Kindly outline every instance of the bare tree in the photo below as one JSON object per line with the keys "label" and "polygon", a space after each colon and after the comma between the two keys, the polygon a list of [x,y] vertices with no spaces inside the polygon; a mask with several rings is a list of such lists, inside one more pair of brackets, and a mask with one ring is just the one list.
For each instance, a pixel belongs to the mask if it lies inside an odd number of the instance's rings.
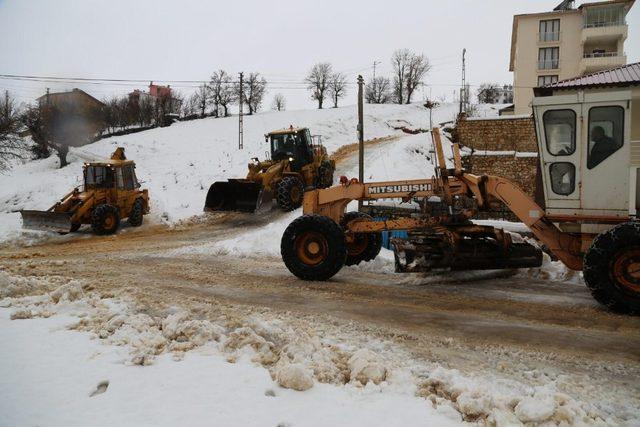
{"label": "bare tree", "polygon": [[277,93],[276,95],[275,93],[272,103],[272,109],[278,111],[284,111],[286,108],[286,100],[283,94],[279,93]]}
{"label": "bare tree", "polygon": [[318,109],[322,109],[324,100],[326,96],[326,93],[329,87],[329,81],[332,74],[332,67],[330,63],[317,63],[312,68],[305,79],[308,88],[312,93],[311,98],[318,101]]}
{"label": "bare tree", "polygon": [[49,157],[51,153],[51,150],[49,146],[49,139],[45,122],[46,120],[44,108],[36,104],[27,107],[20,119],[29,132],[34,143],[31,149],[33,155],[35,159],[40,159]]}
{"label": "bare tree", "polygon": [[244,100],[249,107],[249,115],[251,115],[255,112],[257,112],[261,105],[265,95],[267,82],[264,77],[260,77],[260,73],[250,73],[243,83],[243,94]]}
{"label": "bare tree", "polygon": [[[181,107],[181,114],[183,117],[187,117],[191,118],[197,115],[202,116],[200,113],[199,102],[199,92],[195,92],[186,98]],[[205,106],[206,109],[206,103]]]}
{"label": "bare tree", "polygon": [[154,123],[155,103],[150,96],[142,96],[139,101],[139,108],[138,115],[137,119],[140,126],[149,126]]}
{"label": "bare tree", "polygon": [[406,89],[406,81],[407,69],[411,60],[412,54],[408,49],[399,49],[394,52],[391,60],[394,76],[394,91],[395,101],[399,104],[404,104],[404,93]]}
{"label": "bare tree", "polygon": [[[23,116],[23,122],[28,129],[36,145],[34,152],[37,158],[48,157],[51,149],[55,150],[60,162],[60,169],[68,164],[66,157],[69,151],[68,144],[70,141],[64,139],[63,135],[64,131],[64,120],[62,111],[56,105],[38,105],[29,107]],[[57,139],[57,143],[53,141]]]}
{"label": "bare tree", "polygon": [[219,70],[213,73],[209,86],[211,90],[211,102],[214,107],[214,115],[217,117],[219,113],[219,108],[223,108],[225,117],[229,116],[228,106],[237,100],[239,95],[235,85],[230,75],[225,70]]}
{"label": "bare tree", "polygon": [[406,82],[406,104],[411,103],[411,98],[414,92],[422,82],[426,74],[427,74],[431,67],[428,60],[424,54],[411,54],[406,71],[405,84]]}
{"label": "bare tree", "polygon": [[135,103],[129,102],[129,98],[116,96],[109,99],[103,100],[104,105],[102,118],[107,131],[113,132],[118,128],[123,129],[132,125],[136,122],[136,118],[135,114],[138,109],[132,105]]}
{"label": "bare tree", "polygon": [[411,98],[415,91],[419,86],[431,67],[427,58],[422,54],[419,55],[412,52],[408,49],[400,49],[393,53],[391,62],[394,74],[394,93],[396,102],[400,104],[411,102]]}
{"label": "bare tree", "polygon": [[495,83],[484,83],[479,86],[477,93],[478,103],[489,104],[498,103],[500,96],[500,86]]}
{"label": "bare tree", "polygon": [[392,98],[391,89],[391,84],[389,78],[381,76],[378,76],[373,79],[370,84],[366,86],[365,91],[365,99],[367,103],[376,104],[382,104],[391,102]]}
{"label": "bare tree", "polygon": [[[187,103],[192,103],[202,119],[206,114],[206,108],[210,103],[211,91],[207,84],[203,84],[198,87],[197,92],[193,94]],[[190,114],[194,114],[197,112],[195,111]]]}
{"label": "bare tree", "polygon": [[19,135],[19,129],[21,125],[20,118],[20,112],[13,97],[6,90],[0,102],[0,172],[8,168],[8,162],[14,159],[26,158],[27,153],[25,143]]}
{"label": "bare tree", "polygon": [[329,85],[329,93],[333,101],[333,107],[336,108],[338,107],[338,100],[346,95],[347,89],[347,79],[345,75],[341,73],[335,73],[330,76]]}
{"label": "bare tree", "polygon": [[[42,103],[28,108],[23,117],[23,123],[28,129],[36,143],[37,155],[47,157],[50,149],[55,150],[60,162],[60,169],[68,164],[67,157],[70,146],[79,146],[91,142],[95,136],[103,131],[105,112],[103,106],[89,106],[70,100],[65,101],[61,100],[54,103]],[[122,118],[120,111],[126,109],[127,101],[124,97],[116,101],[118,115],[115,120],[116,126],[121,126]]]}

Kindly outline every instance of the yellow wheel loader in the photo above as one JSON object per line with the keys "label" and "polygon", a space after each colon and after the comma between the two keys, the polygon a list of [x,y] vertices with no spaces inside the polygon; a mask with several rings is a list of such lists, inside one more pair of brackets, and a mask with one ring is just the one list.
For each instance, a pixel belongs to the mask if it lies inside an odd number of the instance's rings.
{"label": "yellow wheel loader", "polygon": [[135,163],[131,160],[127,160],[124,154],[124,148],[118,147],[109,160],[98,162],[85,163],[83,167],[84,183],[83,188],[75,188],[54,205],[46,211],[26,210],[21,211],[23,228],[54,231],[61,233],[75,232],[84,224],[90,224],[95,234],[111,234],[116,232],[122,219],[128,219],[129,224],[133,226],[140,226],[143,221],[143,216],[149,212],[149,199],[147,189],[141,190],[135,172]]}
{"label": "yellow wheel loader", "polygon": [[260,161],[255,157],[248,166],[249,171],[246,178],[215,182],[209,189],[205,204],[205,211],[232,211],[255,212],[264,204],[274,199],[281,210],[290,211],[301,206],[304,192],[313,189],[330,187],[333,183],[333,175],[335,168],[335,162],[329,159],[325,147],[321,144],[319,136],[312,137],[308,128],[291,128],[271,132],[264,136],[270,145],[271,160]]}

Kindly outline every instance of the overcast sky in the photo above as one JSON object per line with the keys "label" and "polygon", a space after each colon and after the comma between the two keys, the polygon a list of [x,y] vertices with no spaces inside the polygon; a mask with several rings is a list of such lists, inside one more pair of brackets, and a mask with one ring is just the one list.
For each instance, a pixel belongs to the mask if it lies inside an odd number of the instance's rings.
{"label": "overcast sky", "polygon": [[[167,80],[207,80],[213,70],[221,68],[233,73],[259,71],[271,83],[265,104],[269,107],[273,93],[280,92],[286,96],[289,109],[310,108],[314,105],[300,81],[315,62],[330,61],[335,70],[344,72],[354,81],[359,72],[367,79],[371,77],[374,61],[378,61],[377,74],[390,75],[390,56],[395,49],[406,48],[427,55],[433,66],[418,97],[447,95],[449,101],[460,83],[461,50],[467,48],[467,79],[473,86],[485,81],[512,83],[512,75],[508,70],[512,18],[514,14],[551,10],[560,0],[515,0],[365,1],[245,0],[241,1],[149,0],[0,0],[0,74],[154,80],[161,83]],[[51,87],[51,91],[81,87],[100,99],[115,93],[127,93],[136,85],[93,85],[38,83],[0,79],[0,88],[12,91],[22,100],[29,101],[44,93],[45,87]],[[628,15],[629,31],[626,47],[629,63],[640,59],[640,5],[636,5]],[[172,84],[185,94],[192,91],[191,84]],[[351,86],[345,104],[355,102],[355,86]]]}

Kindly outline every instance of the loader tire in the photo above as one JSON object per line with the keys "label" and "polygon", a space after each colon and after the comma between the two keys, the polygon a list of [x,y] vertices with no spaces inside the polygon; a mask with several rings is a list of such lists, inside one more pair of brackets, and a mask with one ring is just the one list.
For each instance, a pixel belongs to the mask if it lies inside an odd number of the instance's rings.
{"label": "loader tire", "polygon": [[[347,266],[352,265],[356,265],[363,261],[370,261],[376,258],[380,251],[382,246],[382,237],[381,233],[354,233],[352,242],[347,239],[347,258],[345,263]],[[342,228],[346,230],[347,223],[357,218],[373,219],[372,217],[362,212],[353,211],[345,214],[341,221]]]}
{"label": "loader tire", "polygon": [[597,301],[614,311],[625,313],[640,313],[640,222],[628,222],[619,225],[597,236],[584,256],[583,265],[584,280],[592,295]]}
{"label": "loader tire", "polygon": [[344,265],[347,253],[344,233],[341,227],[329,218],[319,215],[303,215],[292,222],[285,231],[281,240],[281,256],[289,271],[302,280],[325,281],[335,275]]}
{"label": "loader tire", "polygon": [[333,168],[329,162],[322,162],[317,171],[316,184],[316,188],[322,189],[331,187],[333,184],[333,176],[334,172]]}
{"label": "loader tire", "polygon": [[278,184],[276,190],[276,197],[277,203],[281,210],[287,212],[296,209],[302,205],[304,193],[304,184],[300,179],[294,176],[285,176]]}
{"label": "loader tire", "polygon": [[104,235],[116,233],[120,223],[120,218],[118,210],[115,206],[107,204],[101,204],[94,209],[92,213],[92,228],[94,232],[99,235]]}
{"label": "loader tire", "polygon": [[132,226],[136,227],[141,226],[143,222],[144,208],[144,204],[142,199],[136,199],[134,203],[130,214],[128,218],[128,223]]}

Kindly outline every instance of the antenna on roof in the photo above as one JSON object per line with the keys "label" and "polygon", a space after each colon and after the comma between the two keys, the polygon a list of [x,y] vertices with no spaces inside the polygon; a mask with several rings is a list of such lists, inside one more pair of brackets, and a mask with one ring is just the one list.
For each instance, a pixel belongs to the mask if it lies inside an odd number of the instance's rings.
{"label": "antenna on roof", "polygon": [[556,11],[567,10],[572,10],[574,5],[574,0],[564,0],[552,10]]}

